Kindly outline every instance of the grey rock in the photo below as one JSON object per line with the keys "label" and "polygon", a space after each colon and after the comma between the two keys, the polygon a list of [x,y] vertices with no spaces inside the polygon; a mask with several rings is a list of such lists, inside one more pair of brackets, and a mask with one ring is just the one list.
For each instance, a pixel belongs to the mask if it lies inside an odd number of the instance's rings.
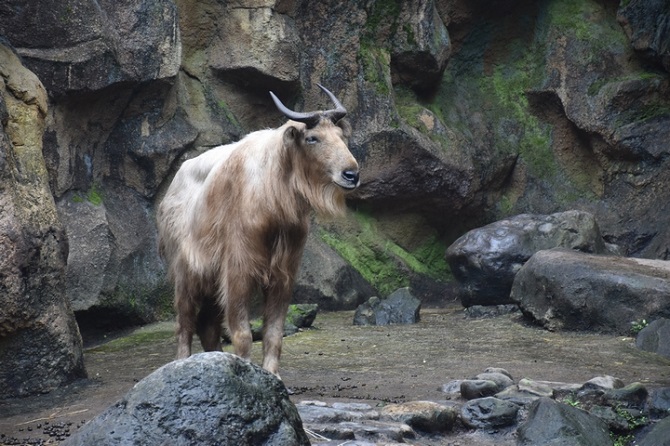
{"label": "grey rock", "polygon": [[354,316],[354,325],[378,325],[401,324],[410,324],[419,322],[420,318],[420,314],[421,302],[412,295],[409,288],[402,288],[392,293],[388,298],[384,299],[373,297],[358,307]]}
{"label": "grey rock", "polygon": [[512,380],[514,379],[511,373],[505,369],[504,368],[496,367],[487,367],[484,371],[484,373],[498,373],[502,374],[506,376]]}
{"label": "grey rock", "polygon": [[12,23],[2,23],[3,35],[10,40],[29,68],[38,75],[51,95],[61,96],[69,92],[96,91],[120,82],[141,82],[159,78],[175,76],[179,68],[181,57],[181,46],[176,4],[168,0],[144,0],[130,3],[73,1],[67,4],[54,0],[32,3],[28,5],[13,0],[6,3],[7,13],[2,16],[11,19]]}
{"label": "grey rock", "polygon": [[528,260],[538,251],[558,247],[562,247],[597,253],[606,252],[606,247],[598,226],[592,214],[580,211],[567,211],[561,213],[546,215],[537,215],[523,214],[469,231],[458,239],[447,249],[446,256],[452,271],[461,286],[461,300],[464,306],[513,304],[510,294],[515,275]]}
{"label": "grey rock", "polygon": [[335,443],[326,442],[318,444],[342,444],[342,440],[347,440],[345,444],[368,444],[367,442],[390,444],[395,442],[402,443],[408,438],[413,438],[417,435],[410,426],[402,421],[388,416],[382,417],[379,411],[373,409],[370,405],[362,403],[343,403],[337,402],[329,404],[319,401],[301,401],[297,406],[302,420],[306,428],[330,440],[337,439]]}
{"label": "grey rock", "polygon": [[293,297],[294,303],[317,304],[323,311],[335,311],[352,310],[356,308],[376,292],[372,286],[363,279],[361,275],[332,249],[318,238],[316,234],[312,231],[308,237],[296,282]]}
{"label": "grey rock", "polygon": [[520,391],[529,393],[530,394],[542,397],[551,397],[554,392],[552,387],[546,384],[528,379],[524,378],[524,379],[519,380],[518,387]]}
{"label": "grey rock", "polygon": [[495,398],[510,402],[516,404],[520,406],[527,406],[536,401],[542,397],[534,393],[524,390],[520,390],[518,386],[514,385],[500,392],[495,394]]}
{"label": "grey rock", "polygon": [[305,424],[309,424],[338,423],[346,421],[374,420],[378,420],[380,416],[379,412],[372,409],[370,405],[354,406],[329,406],[323,402],[303,401],[297,405],[298,410],[301,418]]}
{"label": "grey rock", "polygon": [[511,402],[502,400],[492,397],[488,397],[471,400],[461,407],[461,420],[467,427],[480,429],[501,428],[515,424],[517,420],[517,416],[520,406]]}
{"label": "grey rock", "polygon": [[670,72],[670,14],[667,3],[663,0],[648,0],[644,1],[633,1],[622,3],[618,11],[617,18],[628,36],[634,48],[647,58],[661,63],[666,70]]}
{"label": "grey rock", "polygon": [[474,305],[467,307],[464,311],[466,316],[472,318],[490,318],[519,312],[519,307],[515,304],[508,304],[504,305]]}
{"label": "grey rock", "polygon": [[666,357],[670,358],[670,319],[665,318],[661,318],[651,322],[639,332],[636,338],[636,347],[642,350],[653,352]]}
{"label": "grey rock", "polygon": [[670,289],[670,262],[658,260],[649,260],[596,255],[561,249],[555,249],[537,252],[523,267],[516,276],[510,297],[521,306],[523,313],[550,330],[568,330],[597,331],[615,334],[629,334],[630,322],[644,317],[649,320],[670,315],[670,304],[667,299]]}
{"label": "grey rock", "polygon": [[643,407],[648,396],[648,390],[644,385],[638,382],[635,382],[621,388],[604,390],[603,398],[605,402],[612,406],[630,408],[641,408]]}
{"label": "grey rock", "polygon": [[444,405],[429,401],[415,401],[411,402],[386,405],[380,412],[382,419],[386,419],[407,424],[417,430],[433,433],[451,431],[453,428],[459,412],[453,407]]}
{"label": "grey rock", "polygon": [[441,386],[441,392],[448,394],[450,399],[453,398],[460,398],[461,394],[461,387],[463,380],[453,380],[447,383],[446,383]]}
{"label": "grey rock", "polygon": [[637,442],[637,445],[642,446],[670,446],[670,417],[667,417],[655,424],[651,430],[641,440]]}
{"label": "grey rock", "polygon": [[460,392],[463,398],[470,400],[483,397],[491,396],[500,391],[498,384],[491,380],[475,379],[473,380],[465,380],[461,381]]}
{"label": "grey rock", "polygon": [[581,386],[581,390],[588,389],[614,389],[621,388],[625,386],[624,382],[621,379],[607,375],[602,376],[598,376],[591,379],[586,382]]}
{"label": "grey rock", "polygon": [[650,389],[647,404],[647,408],[652,416],[661,418],[663,417],[670,416],[670,387],[661,387],[663,388]]}
{"label": "grey rock", "polygon": [[394,84],[400,83],[405,84],[417,91],[422,92],[429,91],[434,88],[441,78],[450,54],[451,48],[448,32],[433,1],[423,1],[412,4],[403,4],[400,13],[400,19],[404,24],[403,29],[396,33],[392,43],[391,64],[391,76]]}
{"label": "grey rock", "polygon": [[86,424],[66,441],[64,445],[157,445],[230,444],[254,446],[259,445],[310,445],[297,410],[289,399],[287,391],[279,379],[259,367],[230,354],[219,352],[209,352],[194,355],[186,359],[174,361],[162,367],[136,384],[123,399]]}
{"label": "grey rock", "polygon": [[24,396],[46,392],[85,376],[81,336],[65,291],[65,281],[68,240],[63,226],[59,220],[50,190],[48,176],[42,149],[42,140],[47,99],[45,90],[36,75],[24,67],[17,56],[7,47],[0,42],[0,156],[0,393],[4,398]]}
{"label": "grey rock", "polygon": [[476,380],[484,380],[493,381],[497,387],[497,391],[501,391],[508,387],[513,385],[515,383],[512,379],[508,374],[500,372],[490,371],[476,375]]}
{"label": "grey rock", "polygon": [[548,398],[541,398],[531,405],[527,419],[517,430],[518,437],[517,444],[521,446],[534,446],[538,445],[557,446],[611,446],[612,442],[607,425],[600,419],[582,410],[558,403]]}

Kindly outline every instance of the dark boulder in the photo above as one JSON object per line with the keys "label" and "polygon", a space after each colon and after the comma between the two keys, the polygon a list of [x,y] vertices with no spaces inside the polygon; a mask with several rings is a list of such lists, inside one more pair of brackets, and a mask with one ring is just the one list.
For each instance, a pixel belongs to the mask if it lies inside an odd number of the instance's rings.
{"label": "dark boulder", "polygon": [[278,378],[257,366],[234,355],[220,352],[195,354],[187,359],[170,362],[142,380],[120,401],[86,424],[63,444],[66,445],[155,445],[232,444],[244,446],[277,445],[310,445],[297,410],[289,398],[287,390]]}
{"label": "dark boulder", "polygon": [[561,247],[596,253],[602,253],[608,251],[594,217],[589,213],[578,211],[567,211],[549,215],[537,215],[523,214],[469,231],[458,239],[447,249],[446,256],[452,271],[461,286],[460,294],[463,305],[467,307],[474,305],[496,305],[512,303],[509,295],[515,275],[532,255],[538,251],[557,247]]}
{"label": "dark boulder", "polygon": [[662,318],[655,320],[645,327],[638,333],[636,340],[636,346],[643,350],[653,352],[661,355],[670,358],[670,319],[666,318]]}
{"label": "dark boulder", "polygon": [[670,417],[667,417],[654,425],[650,432],[643,437],[640,441],[636,443],[639,446],[670,446]]}
{"label": "dark boulder", "polygon": [[517,420],[517,416],[520,406],[514,403],[492,397],[487,397],[470,400],[461,407],[461,419],[465,425],[471,428],[486,429],[506,427],[515,424]]}
{"label": "dark boulder", "polygon": [[421,302],[412,295],[409,288],[402,288],[392,293],[387,299],[380,299],[377,297],[373,297],[358,307],[354,316],[354,325],[378,325],[401,324],[408,324],[417,323],[420,319],[420,314]]}
{"label": "dark boulder", "polygon": [[632,322],[643,318],[647,320],[670,315],[670,303],[667,298],[670,291],[670,262],[595,255],[561,249],[539,251],[524,265],[515,278],[511,296],[525,314],[548,329],[557,330],[561,329],[572,330],[597,331],[620,334],[629,334]]}
{"label": "dark boulder", "polygon": [[519,427],[517,431],[518,436],[517,445],[522,446],[552,445],[559,446],[612,446],[612,441],[606,424],[598,418],[582,410],[560,403],[548,398],[541,398],[532,404],[526,422]]}

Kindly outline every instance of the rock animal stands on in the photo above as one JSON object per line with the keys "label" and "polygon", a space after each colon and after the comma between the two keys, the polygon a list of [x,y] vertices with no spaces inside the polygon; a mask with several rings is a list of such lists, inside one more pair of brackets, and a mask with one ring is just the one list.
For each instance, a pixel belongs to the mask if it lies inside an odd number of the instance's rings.
{"label": "rock animal stands on", "polygon": [[168,266],[169,275],[175,286],[175,306],[177,313],[177,358],[190,356],[193,333],[197,333],[205,351],[221,350],[221,331],[224,318],[237,355],[249,359],[252,339],[249,323],[250,302],[254,293],[260,289],[264,299],[263,368],[278,375],[284,322],[308,230],[310,209],[327,216],[338,216],[345,212],[345,194],[359,185],[358,164],[346,145],[352,129],[344,117],[347,111],[331,92],[319,85],[334,103],[336,109],[306,113],[289,110],[271,91],[271,96],[279,110],[290,120],[281,127],[253,132],[236,143],[216,147],[184,163],[177,173],[158,210],[159,249]]}

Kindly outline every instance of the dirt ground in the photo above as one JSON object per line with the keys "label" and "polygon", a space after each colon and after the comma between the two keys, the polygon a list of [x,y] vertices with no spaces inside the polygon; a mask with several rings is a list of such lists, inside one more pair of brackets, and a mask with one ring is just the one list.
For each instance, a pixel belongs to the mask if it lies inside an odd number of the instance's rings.
{"label": "dirt ground", "polygon": [[[374,327],[352,326],[353,312],[319,313],[312,329],[285,338],[281,375],[295,402],[306,400],[369,402],[373,405],[416,400],[446,400],[440,388],[451,380],[470,378],[489,367],[505,367],[517,380],[525,377],[537,380],[581,383],[595,376],[607,374],[620,378],[626,383],[641,382],[650,388],[670,386],[670,360],[637,350],[633,338],[581,333],[553,333],[524,323],[518,314],[486,319],[466,319],[459,304],[444,309],[422,310],[420,323],[413,325]],[[55,444],[119,399],[137,382],[174,358],[173,323],[157,323],[121,334],[113,333],[86,339],[85,361],[89,379],[43,395],[15,400],[0,401],[0,445],[15,444],[12,439],[19,439],[26,444]],[[462,445],[492,444],[488,439],[470,439],[452,443]],[[252,361],[260,363],[261,345],[255,342]]]}

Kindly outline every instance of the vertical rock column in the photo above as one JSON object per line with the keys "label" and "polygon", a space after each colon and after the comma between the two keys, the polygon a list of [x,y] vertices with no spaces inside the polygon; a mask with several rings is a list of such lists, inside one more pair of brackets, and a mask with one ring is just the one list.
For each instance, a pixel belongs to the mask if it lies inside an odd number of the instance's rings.
{"label": "vertical rock column", "polygon": [[46,92],[38,78],[25,68],[9,48],[0,44],[0,188],[0,396],[7,397],[21,396],[47,391],[85,375],[81,337],[65,291],[65,270],[68,248],[65,232],[59,221],[48,183],[48,177],[42,153],[42,135],[44,131],[47,102]]}

